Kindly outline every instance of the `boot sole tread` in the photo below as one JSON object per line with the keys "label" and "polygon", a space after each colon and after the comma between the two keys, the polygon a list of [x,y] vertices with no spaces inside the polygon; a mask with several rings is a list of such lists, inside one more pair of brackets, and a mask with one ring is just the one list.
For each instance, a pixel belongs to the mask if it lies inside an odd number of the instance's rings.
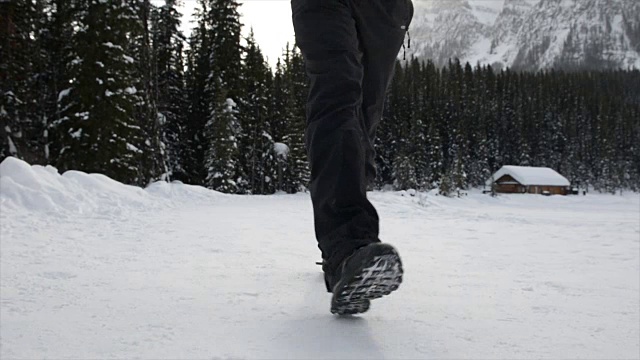
{"label": "boot sole tread", "polygon": [[367,312],[370,306],[370,301],[387,295],[396,290],[402,282],[403,271],[401,261],[396,252],[391,254],[378,255],[373,257],[347,285],[343,286],[338,293],[334,295],[331,308],[331,313],[339,315],[349,315]]}

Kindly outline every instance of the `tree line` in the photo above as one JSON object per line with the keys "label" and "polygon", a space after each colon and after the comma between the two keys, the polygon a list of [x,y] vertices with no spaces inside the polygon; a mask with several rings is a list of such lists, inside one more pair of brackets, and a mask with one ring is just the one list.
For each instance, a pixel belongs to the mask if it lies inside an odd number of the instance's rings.
{"label": "tree line", "polygon": [[[0,3],[0,111],[1,159],[13,155],[34,164],[52,164],[62,171],[71,169],[102,173],[124,183],[144,186],[155,180],[178,180],[229,193],[248,194],[270,194],[280,190],[291,193],[306,189],[310,175],[304,145],[305,105],[308,86],[301,54],[288,45],[273,70],[266,62],[252,34],[243,40],[238,0],[200,0],[192,32],[187,39],[180,30],[179,0],[166,0],[163,6],[155,6],[148,0],[13,0]],[[375,187],[429,189],[439,187],[444,194],[480,185],[503,164],[552,167],[576,183],[607,191],[622,189],[640,190],[640,75],[638,71],[516,73],[508,70],[495,71],[489,66],[472,66],[454,61],[442,69],[427,61],[398,61],[376,143],[378,171]]]}
{"label": "tree line", "polygon": [[2,121],[2,157],[16,156],[34,164],[53,164],[61,171],[74,169],[105,174],[121,182],[143,186],[155,180],[179,180],[230,193],[272,193],[276,191],[294,192],[303,189],[309,177],[303,145],[305,76],[301,55],[288,45],[273,72],[252,36],[242,40],[239,7],[237,0],[200,0],[193,31],[188,39],[180,30],[179,0],[166,0],[163,6],[155,6],[148,0],[14,0],[0,3],[1,72],[0,117]]}
{"label": "tree line", "polygon": [[612,192],[623,189],[640,190],[640,70],[566,72],[554,70],[533,72],[494,71],[491,66],[471,65],[453,61],[443,68],[436,67],[432,62],[414,59],[404,66],[396,64],[396,74],[388,96],[385,117],[380,129],[380,140],[377,144],[379,170],[378,185],[392,184],[397,188],[439,188],[445,193],[482,185],[503,165],[539,166],[553,168],[577,186],[589,186],[601,191]]}

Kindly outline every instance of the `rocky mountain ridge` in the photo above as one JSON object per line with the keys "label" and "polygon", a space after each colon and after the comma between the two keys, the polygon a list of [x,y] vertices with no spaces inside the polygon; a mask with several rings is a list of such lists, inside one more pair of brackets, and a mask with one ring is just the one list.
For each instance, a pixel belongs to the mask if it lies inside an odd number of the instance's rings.
{"label": "rocky mountain ridge", "polygon": [[411,29],[413,55],[430,60],[439,65],[445,65],[451,58],[458,58],[463,62],[490,64],[499,68],[509,67],[514,69],[535,71],[550,68],[573,69],[640,69],[640,1],[634,0],[429,0],[415,1],[416,9]]}

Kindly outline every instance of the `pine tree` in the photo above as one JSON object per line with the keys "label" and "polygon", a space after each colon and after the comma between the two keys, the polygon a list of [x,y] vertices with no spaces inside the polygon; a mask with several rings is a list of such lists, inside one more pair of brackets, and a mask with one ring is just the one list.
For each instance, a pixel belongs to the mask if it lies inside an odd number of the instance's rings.
{"label": "pine tree", "polygon": [[202,9],[195,12],[194,17],[197,21],[197,27],[193,29],[190,37],[187,58],[186,89],[188,104],[186,124],[182,130],[184,149],[182,155],[183,181],[196,185],[204,184],[206,173],[204,166],[205,161],[205,151],[208,146],[203,135],[204,130],[210,114],[209,102],[214,96],[208,87],[207,82],[212,73],[210,61],[211,47],[211,36],[207,29],[205,16],[208,12],[207,2],[201,0],[200,4]]}
{"label": "pine tree", "polygon": [[429,173],[427,162],[426,125],[423,119],[424,110],[422,100],[422,94],[424,90],[422,84],[422,75],[419,62],[414,58],[402,71],[397,73],[400,81],[404,83],[403,90],[396,99],[395,110],[398,116],[407,120],[400,122],[399,126],[396,131],[401,135],[397,142],[397,152],[393,164],[394,188],[398,190],[425,188],[427,181],[425,174]]}
{"label": "pine tree", "polygon": [[453,175],[451,169],[449,169],[444,173],[442,174],[440,178],[438,190],[438,194],[448,197],[452,195],[455,190],[455,185],[453,184],[454,180],[453,179]]}
{"label": "pine tree", "polygon": [[[240,44],[241,32],[240,15],[238,11],[239,3],[235,0],[210,0],[209,11],[205,16],[205,21],[208,26],[207,30],[211,39],[211,48],[208,55],[210,74],[206,77],[205,91],[209,99],[209,112],[208,123],[215,123],[219,121],[215,117],[221,112],[216,109],[220,100],[220,94],[225,94],[225,98],[230,100],[233,104],[238,104],[242,102],[244,97],[242,86],[242,68],[241,57],[243,49]],[[238,152],[229,152],[229,154],[235,154],[236,158],[223,160],[235,165],[235,173],[231,176],[235,185],[233,192],[244,193],[248,192],[249,182],[245,173],[246,165]],[[245,134],[240,121],[242,114],[237,114],[241,109],[234,105],[234,119],[231,125],[236,146],[245,142]],[[228,146],[224,133],[207,138],[207,145],[210,149]],[[213,161],[205,157],[205,162]],[[222,144],[213,144],[219,140]]]}
{"label": "pine tree", "polygon": [[74,20],[77,16],[75,2],[67,0],[50,0],[46,10],[47,14],[46,26],[41,33],[42,50],[46,59],[44,73],[46,84],[39,88],[45,90],[43,103],[46,107],[45,113],[47,126],[46,133],[45,155],[48,163],[56,163],[61,149],[57,140],[59,137],[54,133],[55,129],[53,125],[61,118],[61,98],[68,94],[69,82],[72,77],[67,66],[73,59],[73,50],[72,45],[68,40],[73,38],[74,34],[73,26]]}
{"label": "pine tree", "polygon": [[427,179],[429,187],[439,187],[443,172],[444,152],[442,145],[440,134],[437,125],[434,120],[430,125],[428,130],[427,141],[429,145],[428,150],[429,151],[428,156],[429,157],[428,170],[430,177]]}
{"label": "pine tree", "polygon": [[406,72],[398,60],[395,66],[395,75],[391,85],[391,89],[387,104],[387,109],[385,112],[385,117],[379,129],[381,134],[381,138],[386,140],[386,147],[382,147],[382,141],[377,147],[377,152],[380,160],[378,168],[379,172],[378,186],[385,184],[393,184],[396,189],[400,189],[396,186],[402,186],[407,183],[416,183],[415,179],[409,179],[404,177],[410,174],[415,174],[415,169],[405,169],[403,165],[410,165],[402,161],[410,156],[410,148],[409,139],[411,120],[410,122],[411,109],[409,105],[410,101],[409,96]]}
{"label": "pine tree", "polygon": [[271,72],[263,57],[251,31],[250,35],[247,40],[246,53],[244,61],[244,88],[242,92],[244,96],[239,105],[241,117],[240,122],[245,134],[241,147],[246,150],[243,154],[243,162],[246,167],[243,172],[248,175],[248,192],[255,194],[267,194],[275,192],[276,173],[274,147],[274,141],[271,135],[271,126],[269,122],[269,93],[271,85]]}
{"label": "pine tree", "polygon": [[378,189],[382,189],[386,185],[391,183],[392,175],[393,171],[392,166],[393,162],[392,147],[393,137],[391,133],[391,127],[390,120],[392,112],[389,105],[389,99],[390,95],[387,94],[386,99],[387,106],[383,109],[383,118],[377,130],[374,146],[376,154],[375,162],[376,166],[376,177],[373,186]]}
{"label": "pine tree", "polygon": [[136,145],[142,152],[140,167],[144,178],[147,182],[165,178],[168,171],[164,151],[165,145],[162,141],[164,123],[159,115],[157,105],[156,70],[151,41],[151,36],[152,9],[155,13],[155,8],[151,5],[150,0],[128,0],[133,13],[131,18],[132,26],[129,44],[127,51],[134,60],[135,67],[134,80],[134,86],[137,90],[136,95],[138,99],[135,105],[135,116],[137,124],[141,127],[143,141]]}
{"label": "pine tree", "polygon": [[207,0],[210,2],[209,9],[206,19],[211,38],[211,51],[209,54],[210,65],[213,76],[209,79],[210,83],[209,86],[213,88],[216,80],[211,79],[215,77],[219,78],[221,88],[227,90],[227,96],[238,102],[241,95],[242,65],[241,57],[244,50],[240,43],[241,39],[241,27],[239,9],[240,5],[237,0]]}
{"label": "pine tree", "polygon": [[292,107],[292,111],[287,119],[287,124],[283,141],[289,148],[287,171],[285,177],[284,185],[287,192],[294,193],[305,190],[308,185],[310,174],[304,139],[304,131],[306,124],[305,107],[308,91],[308,87],[303,58],[299,52],[294,49],[290,51],[287,45],[285,56],[286,73],[284,79],[288,89],[287,93],[289,97],[288,104]]}
{"label": "pine tree", "polygon": [[[185,177],[192,183],[204,183],[211,175],[209,169],[202,166],[217,160],[205,158],[211,153],[208,149],[223,148],[225,144],[215,144],[219,137],[210,133],[209,125],[218,123],[215,116],[222,115],[220,103],[230,99],[236,104],[241,103],[243,98],[242,89],[242,65],[241,58],[243,49],[240,44],[241,23],[238,11],[239,3],[235,0],[200,0],[200,10],[194,15],[199,25],[192,32],[188,57],[187,92],[190,98],[188,116],[185,128],[185,137],[189,150],[185,151],[184,160]],[[234,160],[235,172],[233,178],[236,185],[235,192],[247,192],[249,181],[243,171],[246,167],[241,157]],[[243,142],[244,134],[239,121],[234,121],[234,141]],[[239,109],[234,109],[236,119],[243,117],[237,113]],[[201,135],[205,132],[209,135],[205,138]],[[225,97],[222,101],[221,94]]]}
{"label": "pine tree", "polygon": [[288,154],[290,150],[288,145],[284,143],[288,128],[288,121],[293,117],[292,112],[290,89],[286,73],[286,69],[280,58],[278,58],[270,93],[269,108],[269,115],[270,133],[274,142],[275,162],[277,178],[275,185],[276,191],[285,191],[289,172]]}
{"label": "pine tree", "polygon": [[60,117],[55,124],[60,150],[57,163],[60,170],[77,169],[89,172],[99,172],[124,183],[143,185],[147,180],[141,167],[143,152],[138,146],[143,142],[144,133],[136,120],[135,113],[136,105],[140,100],[135,86],[136,62],[126,51],[132,31],[135,31],[135,11],[126,1],[113,1],[108,3],[96,0],[83,0],[78,3],[79,14],[78,28],[71,41],[74,59],[68,64],[70,75],[70,87],[62,91],[59,97]]}
{"label": "pine tree", "polygon": [[235,178],[237,171],[237,162],[239,151],[237,137],[238,121],[237,117],[236,104],[231,98],[227,98],[225,92],[219,91],[216,106],[206,126],[205,135],[207,142],[209,146],[205,155],[205,162],[204,166],[207,172],[206,182],[206,186],[211,189],[226,193],[234,193],[238,192],[238,183]]}
{"label": "pine tree", "polygon": [[414,163],[415,175],[415,187],[421,190],[429,188],[428,184],[429,170],[428,164],[427,125],[427,113],[428,109],[426,96],[425,73],[419,61],[414,57],[409,66],[409,75],[411,87],[410,91],[411,103],[410,111],[411,127],[410,137],[411,147],[410,153]]}
{"label": "pine tree", "polygon": [[451,168],[451,178],[453,186],[458,195],[459,195],[461,191],[467,189],[467,175],[465,169],[465,165],[463,159],[464,156],[461,150],[453,160]]}
{"label": "pine tree", "polygon": [[[398,106],[397,97],[397,87],[401,86],[397,77],[393,77],[390,88],[385,95],[385,105],[383,112],[382,119],[377,129],[376,140],[374,144],[376,155],[375,161],[376,165],[376,177],[374,185],[376,188],[381,189],[385,186],[393,183],[393,165],[396,154],[396,138],[397,128],[396,115]],[[395,69],[396,73],[400,67],[399,62],[396,62]]]}
{"label": "pine tree", "polygon": [[162,125],[162,141],[165,146],[164,153],[168,168],[166,179],[188,180],[183,164],[187,147],[185,135],[187,104],[184,74],[183,49],[184,35],[179,31],[181,14],[177,10],[177,0],[165,0],[165,4],[160,7],[155,18],[153,37],[154,60],[156,77],[156,93],[158,110]]}
{"label": "pine tree", "polygon": [[44,16],[43,5],[41,1],[23,0],[0,2],[0,120],[4,126],[0,126],[1,144],[0,160],[7,156],[15,156],[32,163],[47,163],[46,145],[48,141],[47,126],[48,125],[42,99],[46,93],[42,90],[43,78],[41,71],[45,68],[42,57],[40,35],[42,28]]}

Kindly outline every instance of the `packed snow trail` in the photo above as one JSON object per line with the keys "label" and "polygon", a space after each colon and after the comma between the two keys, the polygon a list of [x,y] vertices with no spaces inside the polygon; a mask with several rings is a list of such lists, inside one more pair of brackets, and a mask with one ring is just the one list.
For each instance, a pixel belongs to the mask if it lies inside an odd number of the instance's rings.
{"label": "packed snow trail", "polygon": [[58,175],[54,168],[33,167],[10,157],[0,165],[0,359],[52,358],[161,359],[357,358],[361,359],[486,358],[638,358],[640,354],[640,203],[639,194],[571,196],[512,195],[494,198],[474,192],[459,200],[424,194],[413,197],[396,192],[370,194],[381,215],[381,237],[396,246],[404,261],[405,282],[390,296],[372,302],[371,310],[362,316],[342,318],[329,314],[330,295],[325,291],[320,268],[313,263],[320,258],[313,235],[311,207],[308,195],[231,196],[188,185],[157,183],[144,190],[120,184],[105,177],[74,172]]}

